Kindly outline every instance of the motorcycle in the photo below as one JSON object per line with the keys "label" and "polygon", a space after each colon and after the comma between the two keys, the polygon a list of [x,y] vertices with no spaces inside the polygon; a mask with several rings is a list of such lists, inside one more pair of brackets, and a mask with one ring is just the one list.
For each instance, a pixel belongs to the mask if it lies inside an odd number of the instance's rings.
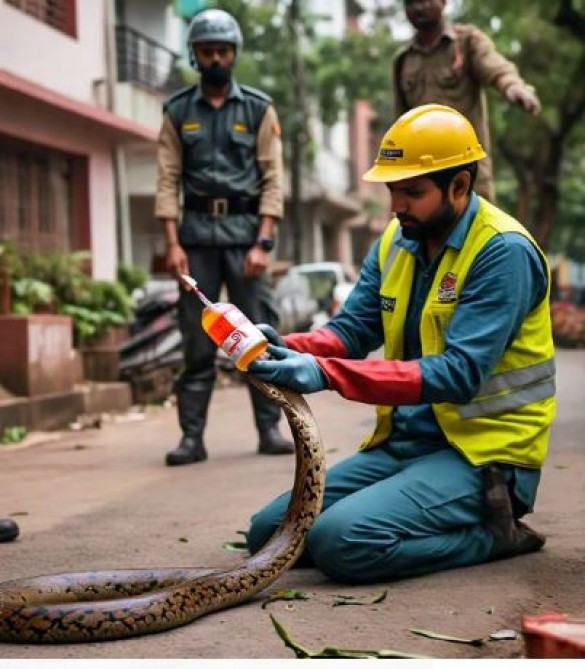
{"label": "motorcycle", "polygon": [[[135,319],[131,327],[131,337],[119,347],[119,379],[130,384],[134,403],[139,404],[161,403],[174,392],[174,384],[183,366],[182,339],[178,322],[178,310],[179,288],[175,281],[153,281],[148,284],[144,295],[137,301],[134,311]],[[282,333],[308,330],[318,307],[316,300],[310,296],[307,278],[300,276],[288,277],[279,283],[273,292],[269,291],[262,295],[262,321],[271,324]],[[219,383],[225,385],[241,380],[240,376],[231,360],[222,350],[218,348],[216,360]]]}
{"label": "motorcycle", "polygon": [[133,401],[138,404],[158,403],[167,399],[172,393],[175,380],[183,366],[182,339],[178,324],[178,316],[177,307],[179,291],[175,282],[165,282],[161,284],[153,284],[135,306],[135,319],[131,327],[131,337],[119,348],[119,379],[129,383],[132,389]]}

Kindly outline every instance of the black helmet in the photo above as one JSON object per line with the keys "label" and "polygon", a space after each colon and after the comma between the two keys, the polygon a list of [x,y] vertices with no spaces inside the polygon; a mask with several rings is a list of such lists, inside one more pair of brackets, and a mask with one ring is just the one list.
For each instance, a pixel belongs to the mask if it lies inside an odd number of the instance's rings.
{"label": "black helmet", "polygon": [[207,42],[223,42],[232,44],[237,52],[243,46],[243,38],[241,30],[238,23],[233,16],[224,10],[216,9],[208,9],[197,14],[192,20],[188,29],[187,40],[187,44],[190,54],[194,57],[192,45]]}

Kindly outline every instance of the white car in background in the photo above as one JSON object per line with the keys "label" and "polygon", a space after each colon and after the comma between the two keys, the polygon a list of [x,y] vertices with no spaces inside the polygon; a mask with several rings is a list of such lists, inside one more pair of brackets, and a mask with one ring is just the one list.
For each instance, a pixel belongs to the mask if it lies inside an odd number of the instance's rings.
{"label": "white car in background", "polygon": [[346,266],[339,262],[329,261],[309,263],[292,266],[287,273],[291,276],[305,277],[308,282],[311,296],[317,303],[317,309],[313,316],[310,329],[314,330],[323,325],[340,310],[347,297],[353,288],[357,277],[355,270],[351,267]]}

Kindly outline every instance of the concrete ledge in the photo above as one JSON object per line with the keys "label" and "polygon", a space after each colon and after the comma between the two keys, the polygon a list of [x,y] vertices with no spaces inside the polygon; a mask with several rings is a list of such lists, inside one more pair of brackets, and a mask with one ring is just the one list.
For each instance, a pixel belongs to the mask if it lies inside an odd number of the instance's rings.
{"label": "concrete ledge", "polygon": [[132,405],[132,394],[130,385],[122,382],[113,382],[111,383],[93,383],[85,385],[76,386],[76,390],[82,394],[83,402],[83,413],[92,414],[98,414],[116,411],[117,412],[126,412]]}
{"label": "concrete ledge", "polygon": [[91,414],[113,412],[125,412],[132,406],[132,399],[130,386],[125,383],[114,383],[92,384],[80,386],[69,392],[38,396],[30,398],[16,397],[0,401],[0,433],[8,426],[22,425],[30,431],[37,430],[54,430],[62,428],[74,421],[82,414]]}

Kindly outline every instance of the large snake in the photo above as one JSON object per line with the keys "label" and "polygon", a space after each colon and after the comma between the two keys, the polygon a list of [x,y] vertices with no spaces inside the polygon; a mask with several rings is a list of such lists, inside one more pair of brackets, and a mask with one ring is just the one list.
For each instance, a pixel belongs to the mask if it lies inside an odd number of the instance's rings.
{"label": "large snake", "polygon": [[249,375],[250,381],[270,399],[282,407],[290,425],[296,448],[296,464],[294,486],[288,510],[284,520],[266,545],[243,563],[228,570],[187,568],[139,569],[52,574],[0,583],[0,642],[46,644],[109,641],[160,632],[181,626],[209,613],[245,602],[271,584],[293,565],[303,550],[307,533],[321,509],[325,475],[325,460],[319,431],[311,411],[303,397],[295,392],[263,382]]}

